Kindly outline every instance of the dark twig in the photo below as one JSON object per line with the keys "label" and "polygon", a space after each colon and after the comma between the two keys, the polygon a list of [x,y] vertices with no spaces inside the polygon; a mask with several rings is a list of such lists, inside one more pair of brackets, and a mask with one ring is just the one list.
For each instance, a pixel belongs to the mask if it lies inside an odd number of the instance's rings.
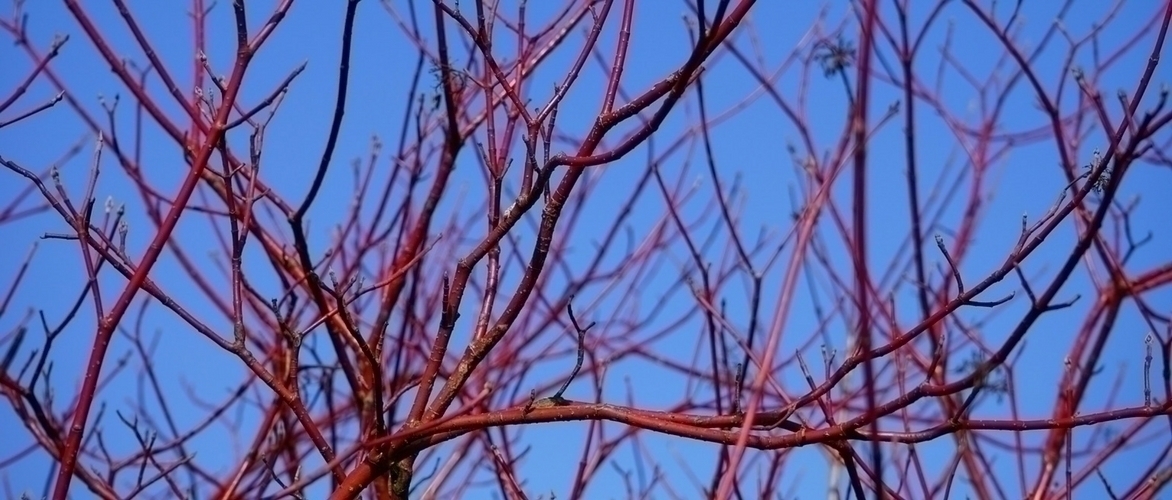
{"label": "dark twig", "polygon": [[585,344],[585,336],[588,330],[596,324],[592,322],[584,328],[579,325],[572,308],[572,302],[573,298],[572,295],[567,303],[567,309],[571,322],[575,329],[577,337],[577,354],[576,363],[569,376],[560,388],[555,393],[552,399],[557,400],[562,400],[562,396],[569,386],[574,378],[580,370],[584,360]]}
{"label": "dark twig", "polygon": [[577,337],[577,356],[575,366],[565,381],[552,397],[537,399],[535,390],[531,391],[529,400],[523,410],[526,414],[534,408],[565,405],[569,402],[562,396],[583,366],[585,351],[585,336],[588,330],[594,326],[594,321],[583,328],[578,322],[572,308],[572,295],[566,307]]}

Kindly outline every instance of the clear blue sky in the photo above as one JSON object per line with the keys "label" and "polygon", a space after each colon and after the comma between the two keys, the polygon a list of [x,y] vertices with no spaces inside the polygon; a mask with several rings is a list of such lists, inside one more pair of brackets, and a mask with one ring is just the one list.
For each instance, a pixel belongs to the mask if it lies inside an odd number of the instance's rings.
{"label": "clear blue sky", "polygon": [[[307,63],[266,135],[265,180],[290,200],[302,198],[322,148],[333,104],[344,1],[298,3],[250,68],[241,101],[257,102],[301,62]],[[320,250],[346,214],[353,191],[349,162],[367,155],[373,135],[393,150],[415,53],[379,2],[367,1],[359,6],[349,103],[332,173],[309,219],[313,241]],[[760,98],[712,131],[724,186],[738,178],[744,195],[740,229],[753,242],[759,232],[789,230],[792,192],[802,189],[785,146],[799,143],[795,129],[776,106]],[[959,269],[973,283],[1000,264],[1015,241],[1023,212],[1033,221],[1053,205],[1063,185],[1052,140],[1017,148],[993,168],[987,209],[972,251]],[[2,227],[0,284],[7,285],[34,243],[37,251],[24,286],[0,320],[0,332],[8,333],[32,310],[43,311],[51,325],[61,320],[82,285],[84,274],[76,243],[37,238],[69,229],[56,215],[47,213]],[[166,390],[208,402],[219,402],[244,378],[239,361],[193,333],[158,304],[132,308],[123,325],[157,335],[156,357]],[[56,34],[71,37],[52,66],[91,111],[119,96],[118,129],[127,134],[134,113],[131,99],[60,2],[28,2],[29,35],[42,52]],[[1065,297],[1084,296],[1073,308],[1042,318],[1026,341],[1016,376],[1021,416],[1049,417],[1070,337],[1094,299],[1084,267],[1064,289]],[[902,120],[884,126],[870,144],[870,264],[879,270],[903,251],[907,227]],[[78,198],[84,188],[94,137],[67,107],[63,104],[0,132],[0,155],[39,172],[75,144],[83,151],[59,168],[67,190]],[[750,55],[759,46],[770,69],[796,50],[809,52],[811,27],[825,9],[823,33],[835,30],[846,16],[846,2],[761,2],[734,42]],[[624,89],[634,95],[681,63],[687,43],[683,2],[638,2]],[[950,26],[953,52],[978,79],[1006,74],[1001,48],[963,5],[954,1],[929,35],[916,69],[934,83],[944,40]],[[585,423],[540,425],[523,431],[531,451],[518,470],[530,495],[568,495]],[[1144,326],[1133,307],[1125,309],[1083,410],[1140,403]],[[592,246],[619,209],[607,196],[628,192],[645,167],[646,146],[599,172],[579,231],[569,235],[571,266],[593,256]],[[1159,187],[1172,185],[1169,172],[1143,166],[1130,174],[1119,199],[1143,199],[1133,223],[1139,233],[1155,231],[1154,239],[1128,266],[1135,271],[1169,260],[1166,214],[1172,206]],[[707,390],[688,387],[670,371],[644,360],[629,360],[610,367],[604,399],[623,404],[631,389],[639,406],[654,410]],[[191,26],[182,2],[133,2],[131,7],[173,75],[186,86],[191,80]],[[717,447],[644,432],[641,445],[660,450],[661,466],[673,489],[687,497],[699,494],[691,472],[706,486]],[[90,303],[54,347],[51,383],[57,412],[76,392],[95,326]],[[130,370],[104,388],[91,419],[116,455],[137,447],[114,413],[134,415],[144,388]],[[919,102],[922,185],[929,186],[964,157],[958,143],[930,108]],[[808,109],[819,155],[825,155],[843,129],[846,105],[840,82],[812,75]],[[96,192],[99,208],[108,198],[128,208],[130,254],[139,255],[153,234],[125,174],[107,158]],[[710,113],[725,111],[756,92],[757,83],[726,53],[707,65],[705,82]],[[146,175],[166,193],[174,193],[186,170],[174,144],[157,130],[146,129],[142,143]],[[592,125],[605,75],[592,65],[560,111],[557,123],[567,135],[579,136]],[[218,424],[194,440],[190,448],[204,464],[230,464],[241,446],[233,431],[248,437],[258,415],[233,415],[235,429]],[[192,288],[167,252],[151,276],[192,311],[228,336],[229,324]],[[682,208],[684,219],[699,220],[714,189],[699,160],[684,149],[663,159],[664,177],[696,183],[696,198]],[[823,450],[811,447],[796,452],[785,474],[794,498],[825,495],[827,467]],[[208,220],[189,213],[173,241],[201,259],[220,286],[218,242],[208,237]],[[1106,96],[1133,89],[1155,38],[1149,34],[1098,79]],[[445,213],[483,201],[482,176],[470,150],[464,153],[443,209]],[[0,473],[13,492],[41,495],[52,477],[45,454],[38,452]],[[1101,51],[1110,54],[1158,9],[1157,1],[1131,1],[1103,33]],[[230,5],[222,1],[212,13],[209,57],[217,71],[227,72],[234,44]],[[988,338],[1003,337],[1029,307],[1016,279],[993,286],[988,297],[1019,293],[981,329]],[[955,71],[943,71],[942,105],[973,124],[980,118],[978,97]],[[1047,125],[1028,86],[1018,83],[1010,97],[1012,112],[1001,120],[1004,131],[1022,131]],[[144,61],[114,9],[104,2],[88,2],[89,12],[128,60]],[[1026,263],[1026,271],[1049,279],[1066,256],[1074,234],[1069,224]],[[788,355],[818,326],[809,297],[799,294],[778,356]],[[586,318],[604,319],[623,306],[622,287],[597,286],[580,294]],[[1022,12],[1022,41],[1034,43],[1052,21],[1059,2],[1027,2]],[[15,86],[32,65],[20,48],[0,42],[0,93]],[[565,49],[532,78],[532,105],[543,104],[575,52]],[[1103,17],[1111,2],[1077,1],[1063,23],[1068,32],[1080,35]],[[643,291],[652,298],[690,271],[685,248],[670,249],[665,271]],[[657,155],[697,118],[694,96],[663,125],[655,139]],[[1068,75],[1060,72],[1067,45],[1057,41],[1034,65],[1048,90]],[[630,223],[639,239],[662,219],[664,199],[656,195],[644,197]],[[588,498],[625,497],[621,475],[605,465]],[[707,367],[707,353],[697,357],[695,343],[654,345],[665,358]],[[1019,497],[1016,462],[1008,454],[993,464],[1013,498]],[[874,120],[901,97],[896,88],[879,82],[872,97]],[[14,108],[24,110],[53,96],[53,89],[39,80]],[[912,288],[906,284],[895,289],[902,322],[913,325]],[[7,170],[0,172],[0,201],[25,189],[26,182]],[[137,363],[131,344],[121,335],[111,347],[105,374],[124,356]],[[774,84],[785,95],[797,95],[802,74],[795,64]],[[1103,465],[1104,476],[1129,483],[1137,472],[1119,459]],[[766,307],[775,304],[784,267],[778,264],[766,274]],[[29,446],[23,429],[0,440],[0,458]],[[726,291],[730,317],[744,317],[744,291],[733,285]],[[989,399],[973,417],[1008,418],[1008,405]],[[1093,131],[1078,154],[1082,162],[1107,144],[1101,132]],[[849,270],[841,240],[830,237],[828,253],[841,273]],[[567,357],[532,372],[530,382],[566,372]],[[1169,440],[1165,433],[1128,452],[1147,459]],[[180,430],[203,419],[202,408],[176,408]],[[799,393],[805,382],[795,368],[778,377],[791,393]],[[273,2],[249,2],[254,31]],[[124,281],[107,273],[102,281],[108,304]],[[926,458],[949,450],[952,439],[918,447]],[[273,297],[281,292],[278,283],[262,273],[256,286]],[[1148,296],[1163,312],[1172,307],[1172,293],[1166,290]],[[9,405],[0,408],[0,429],[19,428]],[[567,398],[591,399],[589,383],[572,385]],[[896,66],[890,44],[879,43],[880,65]],[[156,82],[153,90],[173,118],[180,113]],[[696,307],[689,294],[674,294],[668,308]],[[529,2],[532,19],[543,19],[552,5]],[[1156,89],[1170,80],[1166,61],[1155,77]],[[1076,65],[1091,66],[1092,50],[1076,52]],[[468,319],[453,341],[453,349],[463,350]],[[611,457],[633,471],[629,449]],[[720,264],[724,245],[710,247],[706,257]],[[33,328],[21,356],[39,342],[39,329]],[[946,210],[943,225],[954,227],[961,213]],[[850,182],[840,182],[834,196],[846,201]],[[1093,481],[1080,491],[1089,496],[1104,493]],[[846,339],[827,338],[842,358]],[[960,312],[970,321],[987,316],[986,310]],[[845,36],[857,43],[856,24],[848,21]],[[969,486],[958,481],[953,498],[964,498]],[[806,360],[819,365],[818,347],[806,351]],[[1075,104],[1070,80],[1062,108]],[[232,136],[234,147],[243,150],[246,134]],[[614,29],[609,30],[600,47],[613,47]],[[881,2],[887,22],[893,22],[890,2]],[[719,226],[708,216],[699,235]],[[74,499],[89,496],[80,484],[74,484]],[[1084,428],[1075,433],[1076,443],[1095,432]],[[1028,485],[1039,464],[1027,461]],[[1000,22],[1013,2],[999,2]],[[434,257],[431,262],[451,267],[455,260]],[[923,24],[925,9],[913,15],[915,26]],[[531,229],[521,228],[522,241],[532,242]],[[681,329],[703,327],[695,317]],[[512,40],[501,40],[501,51],[511,51]],[[456,246],[466,253],[474,239]],[[1044,434],[1026,434],[1027,443]],[[254,253],[253,265],[266,266]]]}

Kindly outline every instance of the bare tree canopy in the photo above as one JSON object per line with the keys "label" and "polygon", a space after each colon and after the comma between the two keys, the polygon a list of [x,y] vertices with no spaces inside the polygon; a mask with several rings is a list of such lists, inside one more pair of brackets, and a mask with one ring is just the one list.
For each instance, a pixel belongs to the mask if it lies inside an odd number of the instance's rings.
{"label": "bare tree canopy", "polygon": [[1172,0],[870,0],[809,2],[718,0],[54,1],[12,0],[0,19],[0,449],[0,494],[7,498],[376,499],[1163,498],[1172,479],[1172,110],[1167,56]]}

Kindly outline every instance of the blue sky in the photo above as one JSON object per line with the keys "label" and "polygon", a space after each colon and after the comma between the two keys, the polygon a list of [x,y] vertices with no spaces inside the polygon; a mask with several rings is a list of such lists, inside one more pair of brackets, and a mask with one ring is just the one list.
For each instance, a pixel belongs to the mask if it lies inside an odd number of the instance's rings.
{"label": "blue sky", "polygon": [[[240,100],[252,104],[265,96],[298,65],[307,63],[266,134],[264,178],[289,200],[302,199],[322,149],[334,98],[342,2],[298,3],[252,64]],[[718,53],[706,67],[704,83],[710,116],[736,107],[736,114],[713,129],[712,137],[723,186],[738,185],[738,229],[752,243],[760,233],[773,246],[790,226],[794,195],[807,188],[786,147],[800,144],[794,124],[757,92],[759,85],[728,53]],[[309,218],[311,243],[323,249],[345,217],[354,192],[350,161],[367,156],[373,136],[394,151],[416,54],[379,2],[364,2],[359,7],[350,95],[333,169]],[[601,239],[654,155],[665,178],[695,191],[679,215],[698,224],[697,234],[728,238],[707,204],[714,192],[698,141],[663,154],[697,117],[696,97],[691,93],[648,145],[589,175],[590,189],[574,232],[560,235],[569,246],[565,265],[580,270],[597,250],[592,245]],[[1000,265],[1016,240],[1023,213],[1033,222],[1053,205],[1064,184],[1052,140],[1017,147],[995,161],[983,190],[987,206],[972,249],[958,267],[968,282],[976,282]],[[85,276],[75,242],[37,239],[69,228],[48,212],[6,226],[0,282],[7,284],[34,243],[37,251],[24,285],[0,320],[0,333],[12,330],[30,310],[42,311],[50,324],[60,321],[72,305]],[[245,378],[240,362],[196,334],[156,304],[132,307],[123,325],[152,333],[164,389],[209,402],[222,400]],[[987,29],[959,2],[949,5],[927,39],[916,70],[941,83],[940,105],[971,126],[981,118],[982,98],[953,68],[937,73],[946,37],[954,54],[977,80],[1001,78],[1013,67]],[[53,66],[84,106],[95,113],[118,97],[118,129],[129,130],[134,114],[130,97],[59,2],[37,2],[27,5],[29,38],[42,52],[56,34],[71,37]],[[1019,410],[1027,418],[1049,417],[1066,349],[1095,297],[1084,266],[1063,289],[1062,297],[1083,299],[1067,310],[1044,316],[1026,340],[1015,375]],[[794,51],[810,54],[813,36],[845,27],[844,36],[857,42],[857,28],[841,1],[825,2],[761,2],[732,43],[749,55],[760,48],[765,68],[775,68]],[[902,121],[899,117],[877,132],[870,144],[870,265],[876,271],[905,255],[908,229]],[[648,314],[621,292],[638,283],[641,299],[667,297],[666,314],[648,324],[649,331],[686,316],[682,330],[703,328],[693,298],[677,285],[682,277],[696,278],[685,247],[667,249],[661,269],[647,279],[628,274],[611,283],[588,287],[578,294],[581,314],[607,328],[608,319]],[[82,152],[59,166],[66,189],[77,198],[84,190],[94,137],[64,104],[0,131],[0,155],[40,172],[74,145]],[[682,63],[687,45],[683,2],[638,2],[623,90],[633,96]],[[531,496],[567,496],[583,440],[584,423],[559,423],[519,430],[531,449],[519,471]],[[1140,404],[1144,324],[1133,306],[1123,311],[1083,410]],[[631,358],[608,367],[602,400],[657,410],[712,390],[686,381],[661,363]],[[786,97],[808,92],[806,107],[818,157],[829,155],[844,127],[847,106],[841,83],[790,65],[773,84]],[[1169,260],[1169,235],[1158,232],[1171,203],[1159,194],[1171,173],[1148,166],[1133,169],[1121,190],[1120,200],[1143,200],[1131,224],[1154,238],[1128,265],[1129,271],[1145,270]],[[166,2],[138,2],[130,7],[178,81],[191,82],[191,36],[187,10]],[[688,499],[707,484],[718,447],[643,432],[639,445],[656,450],[672,490]],[[108,447],[125,454],[136,446],[114,413],[158,412],[142,395],[147,390],[132,370],[119,374],[103,391],[89,425],[99,422]],[[964,167],[964,150],[929,105],[917,102],[923,187],[956,176]],[[58,412],[78,387],[96,321],[88,302],[54,348],[51,383]],[[131,255],[139,255],[154,233],[124,173],[107,156],[95,193],[100,206],[108,198],[127,207]],[[559,112],[558,126],[565,135],[580,138],[593,123],[606,74],[590,63]],[[146,175],[165,192],[175,192],[185,172],[177,147],[156,128],[146,127],[141,143]],[[231,326],[184,276],[173,255],[166,253],[151,276],[205,322],[227,335]],[[236,460],[237,431],[257,424],[258,414],[244,410],[192,440],[191,448],[209,468]],[[995,311],[961,309],[967,321],[989,320],[979,330],[995,346],[1029,308],[1017,280],[1007,279],[986,292],[990,299],[1016,292],[1016,299]],[[825,494],[827,467],[822,449],[811,447],[793,452],[783,483],[799,499]],[[470,150],[462,156],[438,221],[483,203],[483,173]],[[213,285],[226,286],[211,226],[205,217],[185,216],[173,241],[203,259]],[[1106,96],[1133,89],[1155,38],[1151,32],[1096,79]],[[1126,4],[1104,31],[1098,51],[1111,54],[1159,9],[1153,1]],[[802,285],[777,355],[791,355],[818,327],[814,301]],[[999,125],[1008,133],[1047,125],[1028,85],[1017,83]],[[1073,225],[1067,222],[1023,267],[1047,283],[1072,247]],[[583,40],[579,33],[533,77],[527,94],[534,106],[546,101]],[[42,494],[50,478],[44,453],[35,453],[0,474],[14,492]],[[212,10],[208,57],[215,70],[227,73],[233,49],[231,9],[226,3]],[[1065,111],[1076,104],[1070,75],[1062,72],[1068,45],[1060,40],[1035,60],[1034,68],[1048,90],[1066,78]],[[647,346],[665,359],[708,367],[701,334],[679,334]],[[627,222],[637,243],[664,219],[665,200],[652,185]],[[86,5],[121,55],[144,61],[111,5]],[[1032,48],[1055,17],[1056,5],[1030,1],[1022,8],[1020,41]],[[1110,6],[1077,1],[1062,22],[1065,30],[1079,35],[1104,18]],[[32,65],[20,48],[1,43],[1,89],[13,88]],[[721,291],[734,325],[747,327],[747,281],[742,273]],[[831,222],[822,222],[827,255],[838,272],[850,275],[846,251]],[[522,384],[525,388],[565,373],[573,358],[560,355],[536,366]],[[620,473],[604,466],[588,498],[625,497]],[[777,263],[764,272],[765,325],[771,317],[785,267]],[[972,179],[962,177],[956,203],[943,209],[941,235],[949,242]],[[876,81],[870,115],[874,121],[901,98],[897,87]],[[273,297],[283,292],[254,247],[244,258],[259,268],[254,286]],[[912,287],[888,285],[903,325],[915,325]],[[1020,497],[1016,462],[1006,453],[994,463],[1010,498]],[[132,344],[120,335],[111,347],[105,374],[123,357],[136,367]],[[25,109],[53,96],[53,88],[39,80],[15,108]],[[1129,483],[1137,472],[1117,458],[1101,468],[1107,478]],[[1144,462],[1168,442],[1166,432],[1127,452]],[[1093,128],[1077,154],[1082,162],[1107,144],[1102,132]],[[0,200],[26,189],[22,178],[0,171]],[[790,393],[800,393],[806,382],[792,365],[776,377]],[[204,417],[200,407],[174,408],[178,428],[187,429]],[[973,415],[1006,419],[1009,405],[989,399]],[[0,457],[10,456],[30,443],[24,431],[0,443]],[[944,439],[917,448],[926,457],[949,457],[953,441]],[[729,268],[728,247],[718,242],[703,252],[719,268]],[[122,288],[123,280],[109,272],[100,278],[107,302]],[[472,247],[478,234],[445,241],[445,248],[463,255]],[[551,330],[540,347],[569,348],[573,339]],[[532,225],[518,225],[519,250],[527,254],[533,239]],[[273,2],[249,2],[253,31]],[[1172,307],[1172,294],[1166,289],[1147,296],[1163,312]],[[630,444],[611,458],[622,468],[635,470]],[[591,384],[575,383],[566,394],[572,399],[592,399]],[[876,66],[895,66],[889,43],[880,42]],[[1074,53],[1075,66],[1091,67],[1095,50],[1089,46]],[[531,20],[548,18],[553,5],[529,2]],[[455,257],[432,254],[426,263],[451,270]],[[429,470],[455,450],[449,444],[419,468]],[[451,344],[460,353],[469,336],[466,319]],[[0,428],[19,426],[8,406],[0,410]],[[614,43],[617,12],[599,47],[608,50]],[[847,208],[849,176],[832,193]],[[823,340],[843,356],[845,334]],[[804,347],[806,360],[819,365],[818,345]],[[463,318],[474,317],[477,298],[464,300]],[[625,255],[608,249],[604,262],[619,266]],[[163,97],[164,108],[173,118],[181,115],[173,100]],[[235,149],[246,148],[246,132],[229,137]],[[1075,441],[1101,439],[1085,428],[1075,432]],[[513,40],[502,35],[496,49],[509,55]],[[1012,5],[1000,1],[995,12],[1003,23]],[[1034,458],[1024,464],[1031,485],[1039,460]],[[1153,86],[1167,85],[1167,67],[1159,68]],[[922,26],[927,10],[912,11],[913,26]],[[960,499],[970,492],[960,480],[952,492]],[[520,274],[505,275],[504,288],[511,290]],[[40,340],[34,327],[22,355]],[[1081,492],[1102,494],[1092,479]],[[894,23],[890,5],[882,1],[886,22]],[[576,145],[564,140],[554,149],[570,152]],[[748,465],[743,477],[756,478],[755,465]],[[467,62],[467,54],[456,50],[454,61]],[[1023,437],[1040,444],[1044,432]],[[74,498],[89,495],[75,483]],[[831,331],[845,331],[841,318]],[[611,436],[622,427],[607,423]],[[390,2],[402,12],[407,2]]]}

